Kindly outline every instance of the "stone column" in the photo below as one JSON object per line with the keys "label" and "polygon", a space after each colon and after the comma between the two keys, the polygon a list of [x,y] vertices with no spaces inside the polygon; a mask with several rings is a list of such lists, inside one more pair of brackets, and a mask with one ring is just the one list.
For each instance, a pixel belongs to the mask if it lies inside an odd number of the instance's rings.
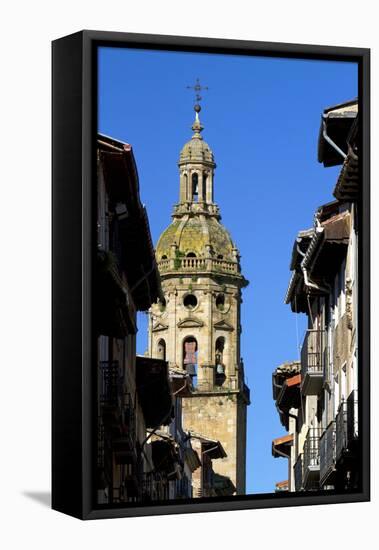
{"label": "stone column", "polygon": [[208,174],[207,180],[206,191],[206,202],[208,203],[212,203],[213,201],[213,171],[210,170]]}

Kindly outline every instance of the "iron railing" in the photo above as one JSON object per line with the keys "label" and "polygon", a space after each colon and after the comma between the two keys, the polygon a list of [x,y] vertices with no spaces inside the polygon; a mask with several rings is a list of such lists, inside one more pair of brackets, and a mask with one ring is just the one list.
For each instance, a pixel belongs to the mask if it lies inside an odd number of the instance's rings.
{"label": "iron railing", "polygon": [[318,483],[318,476],[320,465],[320,428],[311,427],[308,431],[304,444],[303,451],[303,482],[304,488],[313,488],[316,480]]}
{"label": "iron railing", "polygon": [[303,488],[303,455],[304,454],[300,453],[294,465],[294,475],[295,487],[295,491],[301,491]]}
{"label": "iron railing", "polygon": [[343,400],[339,406],[335,421],[336,437],[335,435],[336,443],[336,460],[340,460],[339,459],[347,448],[347,402]]}
{"label": "iron railing", "polygon": [[358,418],[358,390],[353,390],[350,394],[346,401],[347,405],[347,443],[349,447],[357,440],[359,435]]}
{"label": "iron railing", "polygon": [[336,428],[335,421],[331,421],[325,430],[322,435],[320,439],[320,485],[328,484],[328,479],[335,469],[336,455]]}
{"label": "iron railing", "polygon": [[136,419],[135,412],[132,400],[130,393],[125,393],[123,396],[122,410],[121,419],[121,431],[123,435],[127,435],[134,443],[136,439]]}
{"label": "iron railing", "polygon": [[163,476],[157,472],[150,472],[146,473],[143,473],[139,481],[140,493],[140,497],[142,501],[168,500],[169,494],[169,484],[167,478]]}
{"label": "iron railing", "polygon": [[326,332],[323,330],[308,329],[306,333],[301,351],[301,363],[302,377],[306,376],[307,374],[323,376],[325,353]]}
{"label": "iron railing", "polygon": [[122,369],[120,367],[118,361],[99,361],[99,382],[100,404],[101,406],[109,408],[121,408],[122,403],[123,381]]}

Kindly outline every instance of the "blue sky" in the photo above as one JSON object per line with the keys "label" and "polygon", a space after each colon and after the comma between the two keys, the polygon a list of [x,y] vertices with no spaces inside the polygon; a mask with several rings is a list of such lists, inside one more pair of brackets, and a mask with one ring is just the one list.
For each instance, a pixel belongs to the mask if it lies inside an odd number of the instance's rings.
{"label": "blue sky", "polygon": [[[276,366],[285,361],[297,358],[297,329],[301,343],[306,319],[293,313],[283,302],[290,275],[289,264],[293,241],[298,231],[312,226],[314,209],[331,199],[338,168],[325,168],[317,162],[317,143],[321,112],[325,107],[354,98],[358,93],[358,66],[353,63],[137,50],[99,48],[99,131],[115,138],[132,144],[139,172],[141,198],[147,207],[154,243],[170,222],[172,205],[178,201],[179,181],[177,164],[180,149],[191,136],[191,126],[194,118],[192,93],[185,86],[194,84],[196,77],[210,89],[203,93],[201,120],[204,126],[203,136],[213,150],[217,166],[215,174],[215,200],[221,208],[222,219],[241,252],[242,271],[251,284],[244,290],[242,309],[242,351],[252,402],[248,410],[247,474],[247,493],[273,492],[276,482],[287,478],[287,460],[271,457],[271,441],[284,433],[272,399],[271,376]],[[137,353],[144,353],[147,341],[146,315],[140,314]]]}

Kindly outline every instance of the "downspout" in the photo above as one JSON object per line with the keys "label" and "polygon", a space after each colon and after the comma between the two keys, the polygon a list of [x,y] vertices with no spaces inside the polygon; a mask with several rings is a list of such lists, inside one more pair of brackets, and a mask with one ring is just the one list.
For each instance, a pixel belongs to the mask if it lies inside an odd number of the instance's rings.
{"label": "downspout", "polygon": [[[308,274],[307,267],[307,252],[304,256],[302,261],[300,265],[303,273],[305,285],[310,288],[315,288],[315,289],[329,294],[330,290],[330,287],[322,286],[317,284],[310,279]],[[317,215],[315,217],[315,237],[316,245],[321,238],[324,231],[324,229],[321,225]]]}
{"label": "downspout", "polygon": [[275,453],[276,453],[280,456],[287,459],[288,461],[290,458],[290,457],[284,453],[283,453],[276,448],[275,449]]}
{"label": "downspout", "polygon": [[328,143],[333,147],[333,149],[343,157],[345,160],[347,156],[336,144],[327,134],[326,125],[326,115],[323,115],[323,130],[322,134],[325,140]]}
{"label": "downspout", "polygon": [[283,411],[276,403],[276,407],[280,414],[287,415],[292,418],[296,419],[298,418],[297,416],[293,414],[288,411],[289,412]]}

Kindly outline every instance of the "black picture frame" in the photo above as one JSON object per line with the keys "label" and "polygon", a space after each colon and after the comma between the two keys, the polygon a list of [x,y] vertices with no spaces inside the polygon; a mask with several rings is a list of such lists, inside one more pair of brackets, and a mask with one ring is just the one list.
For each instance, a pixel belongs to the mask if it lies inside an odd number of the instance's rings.
{"label": "black picture frame", "polygon": [[[368,501],[370,497],[370,204],[370,50],[361,48],[274,43],[234,40],[108,32],[85,30],[52,42],[52,113],[53,249],[52,377],[52,508],[81,519],[88,519],[260,508]],[[96,152],[97,111],[96,88],[97,76],[96,51],[99,46],[107,46],[276,57],[327,60],[355,61],[359,68],[359,95],[362,198],[360,203],[359,308],[359,357],[360,424],[362,463],[362,484],[361,491],[347,494],[327,492],[251,495],[153,505],[118,506],[103,508],[95,507],[92,492],[94,429],[92,420],[94,376],[91,366],[92,347],[92,290],[91,269],[94,228],[94,182],[96,178]]]}

